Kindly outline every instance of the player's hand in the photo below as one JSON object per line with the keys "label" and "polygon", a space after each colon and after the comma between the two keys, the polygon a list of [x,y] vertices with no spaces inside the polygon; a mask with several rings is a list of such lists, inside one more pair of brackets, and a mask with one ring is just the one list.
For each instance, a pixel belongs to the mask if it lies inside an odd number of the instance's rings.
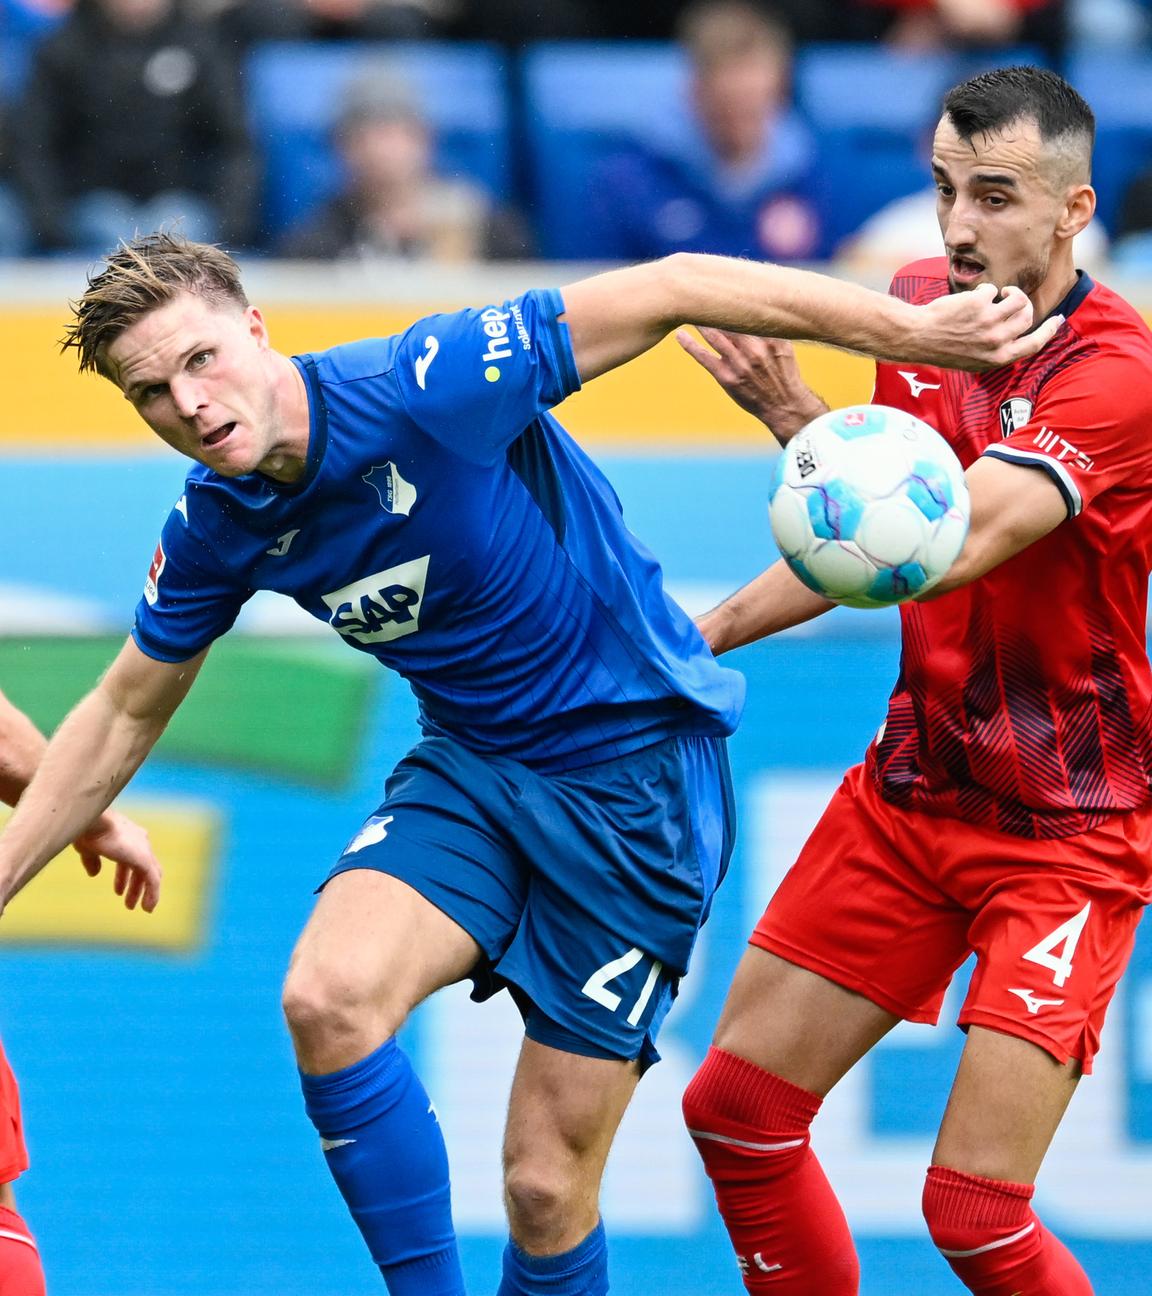
{"label": "player's hand", "polygon": [[96,877],[101,871],[103,858],[116,864],[113,888],[116,895],[122,896],[126,908],[134,909],[139,903],[144,911],[153,912],[159,899],[162,869],[151,848],[146,831],[132,820],[112,809],[104,813],[91,829],[76,840],[74,845],[89,876]]}
{"label": "player's hand", "polygon": [[709,373],[735,403],[763,422],[782,443],[814,418],[826,411],[827,407],[802,379],[792,343],[784,340],[740,334],[703,326],[698,331],[707,346],[686,329],[677,330],[676,337],[681,347]]}
{"label": "player's hand", "polygon": [[1004,366],[1038,353],[1065,324],[1062,316],[1051,317],[1032,332],[1033,308],[1029,299],[1018,287],[1010,286],[998,291],[992,284],[982,284],[971,291],[949,294],[921,307],[915,307],[914,341],[915,353],[908,356],[908,360],[945,368],[978,371]]}

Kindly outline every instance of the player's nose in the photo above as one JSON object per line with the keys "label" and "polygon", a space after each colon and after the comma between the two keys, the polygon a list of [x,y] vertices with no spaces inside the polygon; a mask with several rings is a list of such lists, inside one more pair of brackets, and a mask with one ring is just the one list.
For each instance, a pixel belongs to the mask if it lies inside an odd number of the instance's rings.
{"label": "player's nose", "polygon": [[202,387],[193,379],[183,375],[170,382],[170,390],[173,402],[179,415],[186,419],[194,418],[196,414],[206,403]]}

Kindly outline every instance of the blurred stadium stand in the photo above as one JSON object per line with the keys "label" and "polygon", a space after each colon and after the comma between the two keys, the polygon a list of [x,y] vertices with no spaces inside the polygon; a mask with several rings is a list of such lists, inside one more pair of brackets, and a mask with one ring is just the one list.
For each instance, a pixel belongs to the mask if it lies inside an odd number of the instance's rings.
{"label": "blurred stadium stand", "polygon": [[476,180],[497,198],[508,199],[513,188],[505,59],[496,46],[466,44],[402,43],[354,43],[316,46],[308,43],[270,43],[254,49],[247,66],[247,82],[253,132],[266,161],[265,232],[273,237],[305,215],[339,188],[340,175],[330,136],[351,82],[375,68],[394,69],[419,100],[437,136],[437,168]]}

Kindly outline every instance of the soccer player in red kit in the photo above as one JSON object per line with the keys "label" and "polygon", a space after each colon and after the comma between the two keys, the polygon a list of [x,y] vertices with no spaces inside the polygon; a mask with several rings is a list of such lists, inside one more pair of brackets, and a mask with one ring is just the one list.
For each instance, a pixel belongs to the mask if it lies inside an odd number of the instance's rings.
{"label": "soccer player in red kit", "polygon": [[[685,1118],[709,1173],[749,1291],[784,1296],[853,1296],[859,1266],[842,1211],[809,1145],[809,1126],[828,1090],[900,1019],[934,1023],[950,977],[973,950],[977,966],[959,1019],[968,1036],[928,1172],[922,1202],[930,1235],[966,1288],[983,1296],[1085,1296],[1093,1290],[1083,1269],[1031,1210],[1034,1179],[1081,1074],[1090,1072],[1107,1005],[1129,957],[1142,908],[1152,896],[1152,676],[1144,643],[1152,544],[1152,334],[1129,304],[1073,267],[1072,240],[1094,213],[1089,171],[1095,122],[1088,106],[1062,78],[1031,67],[991,71],[950,91],[935,136],[932,162],[946,257],[905,267],[891,291],[913,303],[1014,282],[1030,296],[1038,319],[1061,314],[1067,322],[1039,355],[984,375],[880,364],[874,400],[918,414],[947,437],[965,466],[972,503],[972,529],[955,567],[924,600],[902,606],[902,665],[885,721],[863,764],[849,772],[752,935],[707,1057],[685,1095]],[[801,380],[790,345],[704,331],[714,351],[685,336],[680,341],[735,399],[763,419],[782,442],[827,407]],[[718,653],[806,620],[830,607],[778,563],[701,621]]]}
{"label": "soccer player in red kit", "polygon": [[[5,1054],[0,1047],[0,1296],[44,1296],[45,1282],[36,1242],[16,1206],[13,1183],[29,1166],[23,1137],[18,1088]],[[130,909],[140,903],[149,912],[157,903],[160,871],[143,828],[111,809],[105,812],[75,844],[85,870],[93,877],[101,871],[102,856],[118,864],[113,887]],[[0,801],[14,805],[30,780],[46,746],[46,740],[31,721],[0,692]]]}

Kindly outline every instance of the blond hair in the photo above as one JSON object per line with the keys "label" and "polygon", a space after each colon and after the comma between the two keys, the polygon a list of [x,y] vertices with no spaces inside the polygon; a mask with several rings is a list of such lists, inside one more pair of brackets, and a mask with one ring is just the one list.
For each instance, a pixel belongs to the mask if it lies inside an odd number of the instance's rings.
{"label": "blond hair", "polygon": [[240,270],[233,258],[218,246],[193,242],[171,233],[156,232],[121,243],[89,281],[85,293],[70,305],[74,316],[61,342],[61,350],[75,349],[81,372],[97,372],[109,378],[103,357],[112,341],[143,316],[175,299],[182,292],[195,294],[221,306],[230,302],[243,309],[249,304],[240,280]]}

